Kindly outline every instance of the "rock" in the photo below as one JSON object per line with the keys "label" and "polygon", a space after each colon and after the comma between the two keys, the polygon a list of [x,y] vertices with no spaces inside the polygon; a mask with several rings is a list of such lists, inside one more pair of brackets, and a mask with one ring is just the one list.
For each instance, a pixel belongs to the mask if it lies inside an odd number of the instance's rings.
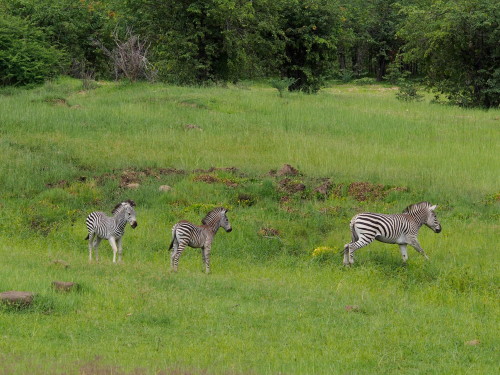
{"label": "rock", "polygon": [[480,344],[480,340],[476,339],[475,339],[473,340],[472,340],[465,342],[466,345],[473,346],[478,345]]}
{"label": "rock", "polygon": [[361,311],[359,306],[357,305],[346,305],[345,308],[346,311],[349,312],[359,312]]}
{"label": "rock", "polygon": [[52,263],[56,265],[59,265],[65,268],[69,268],[70,266],[70,264],[63,260],[59,260],[61,259],[57,260],[53,260]]}
{"label": "rock", "polygon": [[139,183],[130,183],[124,186],[128,189],[138,189],[140,185]]}
{"label": "rock", "polygon": [[184,128],[188,130],[197,129],[195,130],[200,130],[202,131],[203,129],[201,127],[194,124],[187,124],[183,126],[185,127]]}
{"label": "rock", "polygon": [[56,291],[67,292],[71,291],[78,288],[78,284],[71,282],[54,281],[52,282],[52,286]]}
{"label": "rock", "polygon": [[31,305],[33,301],[34,294],[30,292],[14,291],[9,291],[0,293],[0,301],[6,304],[11,306],[22,307],[27,307]]}
{"label": "rock", "polygon": [[173,189],[172,188],[172,187],[168,185],[162,185],[159,187],[159,191],[163,192],[167,192]]}

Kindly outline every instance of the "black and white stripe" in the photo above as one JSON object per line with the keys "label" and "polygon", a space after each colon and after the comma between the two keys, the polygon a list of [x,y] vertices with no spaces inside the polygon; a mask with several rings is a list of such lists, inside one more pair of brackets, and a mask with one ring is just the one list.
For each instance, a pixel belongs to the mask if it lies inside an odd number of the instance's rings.
{"label": "black and white stripe", "polygon": [[436,205],[432,205],[428,202],[422,202],[408,206],[401,214],[361,213],[353,217],[350,223],[352,241],[344,246],[344,265],[354,264],[354,259],[353,255],[356,250],[367,245],[373,241],[376,240],[386,243],[397,244],[399,245],[403,260],[405,264],[408,258],[407,251],[407,244],[413,247],[427,259],[429,259],[420,245],[417,239],[418,231],[422,225],[426,225],[436,233],[441,232],[441,226],[435,214]]}
{"label": "black and white stripe", "polygon": [[112,211],[113,216],[109,217],[104,213],[99,211],[93,212],[89,214],[86,220],[86,225],[89,233],[86,239],[89,239],[89,260],[92,261],[92,250],[95,250],[95,255],[97,261],[98,259],[98,247],[102,239],[108,240],[113,250],[113,262],[116,263],[116,255],[118,252],[118,261],[121,261],[122,255],[122,238],[128,221],[134,229],[137,225],[135,209],[135,202],[130,200],[119,203]]}
{"label": "black and white stripe", "polygon": [[222,207],[218,207],[209,212],[202,221],[202,225],[199,226],[187,221],[180,221],[173,226],[172,231],[172,240],[169,249],[172,249],[171,260],[171,269],[177,272],[179,259],[186,246],[202,249],[202,257],[206,273],[210,273],[210,252],[213,239],[219,228],[222,227],[228,232],[232,232],[232,228],[226,215],[228,210]]}

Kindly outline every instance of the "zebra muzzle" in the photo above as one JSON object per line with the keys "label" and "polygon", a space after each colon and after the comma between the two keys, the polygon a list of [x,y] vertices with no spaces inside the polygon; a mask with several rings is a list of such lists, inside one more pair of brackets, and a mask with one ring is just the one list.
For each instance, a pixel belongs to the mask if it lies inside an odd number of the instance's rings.
{"label": "zebra muzzle", "polygon": [[131,227],[135,229],[137,226],[138,225],[136,221],[134,221],[131,225]]}

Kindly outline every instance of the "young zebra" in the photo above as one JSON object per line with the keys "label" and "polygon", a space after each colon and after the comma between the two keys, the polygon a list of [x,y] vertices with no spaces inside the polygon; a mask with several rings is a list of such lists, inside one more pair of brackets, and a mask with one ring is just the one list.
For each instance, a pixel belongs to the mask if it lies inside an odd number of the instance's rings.
{"label": "young zebra", "polygon": [[109,218],[104,212],[93,212],[89,214],[86,220],[86,224],[89,233],[86,238],[89,242],[89,261],[92,261],[92,251],[94,248],[96,261],[98,261],[98,247],[102,239],[107,239],[113,250],[113,263],[116,263],[116,255],[118,252],[118,261],[120,262],[122,258],[122,238],[124,234],[126,223],[129,222],[133,228],[137,228],[136,214],[134,208],[136,203],[131,200],[127,200],[116,205],[112,212],[113,216]]}
{"label": "young zebra", "polygon": [[173,249],[171,255],[171,268],[175,273],[178,268],[179,257],[184,250],[186,246],[202,249],[202,257],[205,267],[206,274],[210,272],[210,255],[211,245],[215,235],[221,226],[228,232],[232,232],[232,228],[226,215],[228,210],[222,207],[219,207],[212,210],[203,218],[201,227],[186,221],[180,221],[172,227],[172,240],[169,249]]}
{"label": "young zebra", "polygon": [[407,245],[411,245],[414,248],[427,259],[429,259],[420,245],[417,239],[417,235],[419,230],[422,225],[426,225],[436,233],[441,232],[441,226],[435,214],[436,205],[432,205],[428,202],[421,202],[407,207],[402,214],[391,214],[361,213],[353,217],[350,223],[352,241],[344,246],[344,256],[343,265],[349,265],[354,263],[354,259],[353,255],[356,250],[369,244],[374,240],[399,245],[403,261],[405,265],[408,258],[407,251]]}

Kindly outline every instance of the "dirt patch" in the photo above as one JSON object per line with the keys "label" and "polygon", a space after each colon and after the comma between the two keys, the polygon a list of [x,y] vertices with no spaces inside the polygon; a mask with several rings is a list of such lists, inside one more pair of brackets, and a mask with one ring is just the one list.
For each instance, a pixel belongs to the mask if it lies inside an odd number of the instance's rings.
{"label": "dirt patch", "polygon": [[221,179],[215,176],[206,174],[204,174],[202,175],[194,176],[193,181],[202,182],[209,183],[207,184],[217,183],[221,182]]}
{"label": "dirt patch", "polygon": [[203,129],[201,127],[194,124],[185,124],[184,127],[187,130],[198,130],[203,131]]}
{"label": "dirt patch", "polygon": [[281,169],[277,170],[270,170],[268,173],[269,176],[294,176],[301,175],[299,171],[295,168],[289,164],[284,164]]}
{"label": "dirt patch", "polygon": [[226,178],[221,178],[213,175],[207,174],[200,174],[202,175],[195,176],[192,181],[202,182],[210,184],[217,183],[222,183],[229,187],[236,187],[240,185],[236,182]]}
{"label": "dirt patch", "polygon": [[51,183],[47,183],[46,186],[48,188],[64,188],[69,186],[71,184],[66,180],[59,180],[59,181]]}
{"label": "dirt patch", "polygon": [[34,294],[30,292],[16,291],[9,291],[0,293],[0,301],[8,306],[19,308],[23,308],[28,307],[32,304],[34,298]]}
{"label": "dirt patch", "polygon": [[45,102],[53,105],[60,106],[65,106],[69,107],[70,106],[65,98],[55,97],[53,98],[47,98],[43,100]]}
{"label": "dirt patch", "polygon": [[328,179],[327,179],[320,185],[313,189],[313,193],[315,193],[320,196],[325,197],[328,195],[333,186],[332,182]]}
{"label": "dirt patch", "polygon": [[79,289],[79,285],[73,282],[53,281],[52,284],[53,289],[60,292],[69,292],[73,290],[77,290]]}
{"label": "dirt patch", "polygon": [[280,232],[280,231],[274,228],[268,227],[262,227],[257,233],[259,236],[264,237],[279,237],[281,233]]}
{"label": "dirt patch", "polygon": [[306,185],[299,181],[290,180],[292,179],[288,178],[285,178],[278,182],[278,189],[289,194],[292,194],[302,192],[306,189]]}
{"label": "dirt patch", "polygon": [[197,169],[192,172],[199,173],[211,173],[219,171],[227,172],[235,174],[235,173],[239,172],[239,169],[235,167],[211,167],[207,169]]}
{"label": "dirt patch", "polygon": [[67,262],[63,260],[59,259],[52,261],[52,264],[59,266],[65,269],[69,268],[70,266],[71,265]]}
{"label": "dirt patch", "polygon": [[[180,174],[184,174],[185,171],[174,168],[144,168],[142,169],[127,169],[122,171],[120,175],[120,187],[124,188],[132,184],[137,184],[141,183],[144,179],[152,177],[159,180],[163,175]],[[113,174],[106,175],[109,177],[113,176]]]}

